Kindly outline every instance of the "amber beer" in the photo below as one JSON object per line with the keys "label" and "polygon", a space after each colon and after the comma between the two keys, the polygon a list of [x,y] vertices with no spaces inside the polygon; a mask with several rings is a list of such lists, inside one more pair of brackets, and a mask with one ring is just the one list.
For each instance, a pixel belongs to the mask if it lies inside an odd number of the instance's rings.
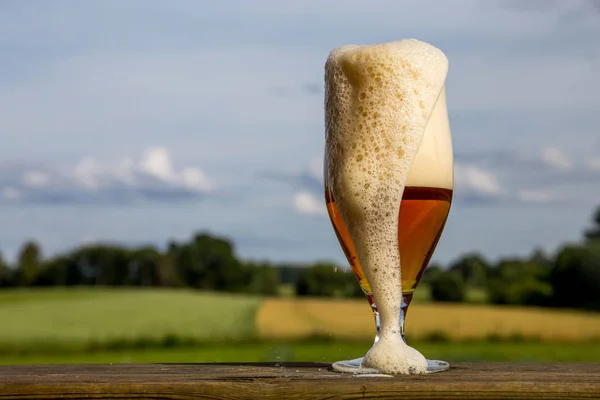
{"label": "amber beer", "polygon": [[[404,294],[413,293],[434,251],[442,232],[449,213],[452,196],[452,190],[444,188],[414,187],[410,186],[405,188],[400,207],[398,226],[398,244],[400,253],[402,289]],[[338,239],[351,268],[355,274],[362,289],[367,295],[371,295],[371,289],[356,254],[352,240],[338,211],[331,191],[327,188],[325,194],[328,213]]]}

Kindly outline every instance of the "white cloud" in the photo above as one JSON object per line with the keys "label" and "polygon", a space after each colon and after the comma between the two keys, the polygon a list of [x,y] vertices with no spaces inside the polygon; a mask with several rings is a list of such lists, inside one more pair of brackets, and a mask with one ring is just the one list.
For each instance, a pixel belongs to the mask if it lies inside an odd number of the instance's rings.
{"label": "white cloud", "polygon": [[92,190],[97,187],[96,179],[101,173],[101,167],[97,163],[95,159],[91,158],[84,158],[74,167],[73,172],[73,176],[75,180],[86,188]]}
{"label": "white cloud", "polygon": [[169,180],[173,178],[174,174],[170,156],[167,149],[158,147],[160,148],[150,148],[145,150],[143,157],[140,163],[141,170],[151,175],[163,180]]}
{"label": "white cloud", "polygon": [[[207,177],[202,170],[194,167],[186,167],[179,173],[176,172],[172,164],[171,156],[168,150],[162,147],[154,147],[145,150],[141,161],[139,167],[141,171],[162,181],[180,185],[190,190],[200,192],[209,191],[214,188],[213,184]],[[133,165],[128,162],[124,163],[127,173],[122,174],[129,179],[133,179],[131,172]]]}
{"label": "white cloud", "polygon": [[470,164],[455,164],[455,180],[457,185],[464,191],[470,192],[475,194],[489,196],[495,196],[502,193],[502,189],[495,175],[492,173],[474,165]]}
{"label": "white cloud", "polygon": [[[215,186],[202,170],[196,167],[188,166],[178,170],[174,167],[169,151],[162,147],[147,148],[138,164],[128,157],[116,162],[102,161],[89,157],[84,158],[71,168],[33,168],[17,165],[3,165],[3,174],[0,178],[0,193],[2,199],[41,202],[65,201],[69,202],[88,201],[101,201],[108,202],[141,199],[191,198],[214,191]],[[21,177],[20,181],[14,178],[15,174]]]}
{"label": "white cloud", "polygon": [[564,156],[558,148],[552,147],[547,147],[543,149],[542,156],[542,160],[548,165],[560,170],[569,170],[573,167],[570,161],[565,155]]}
{"label": "white cloud", "polygon": [[214,187],[212,183],[207,177],[204,172],[197,168],[189,167],[184,169],[181,173],[180,177],[176,177],[176,180],[181,182],[183,186],[191,190],[199,192],[209,191],[213,189]]}
{"label": "white cloud", "polygon": [[318,215],[316,216],[326,215],[326,208],[325,204],[324,199],[318,199],[313,195],[307,192],[299,192],[294,195],[293,203],[295,208],[299,213],[309,215]]}

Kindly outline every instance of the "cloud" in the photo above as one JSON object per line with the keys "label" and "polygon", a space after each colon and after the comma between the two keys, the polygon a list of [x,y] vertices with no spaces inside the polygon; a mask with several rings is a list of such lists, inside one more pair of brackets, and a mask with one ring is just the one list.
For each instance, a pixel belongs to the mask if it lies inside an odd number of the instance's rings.
{"label": "cloud", "polygon": [[174,168],[169,150],[162,147],[153,147],[145,150],[138,163],[129,158],[125,158],[117,162],[103,162],[90,157],[81,159],[79,163],[69,168],[59,168],[42,165],[20,165],[16,164],[3,166],[3,172],[0,176],[0,202],[41,203],[78,203],[83,202],[120,203],[141,200],[159,200],[157,201],[199,198],[215,191],[215,186],[200,168],[188,166],[178,170]]}
{"label": "cloud", "polygon": [[568,158],[562,154],[558,148],[552,147],[545,147],[542,152],[542,160],[548,165],[554,168],[561,170],[568,170],[572,169],[572,165]]}
{"label": "cloud", "polygon": [[327,213],[324,199],[319,199],[311,193],[305,192],[299,192],[294,195],[293,202],[294,207],[297,212],[307,215],[320,216],[326,215]]}
{"label": "cloud", "polygon": [[[504,149],[466,152],[456,154],[457,165],[456,169],[457,187],[456,195],[460,200],[461,182],[461,173],[466,174],[461,170],[463,164],[473,165],[485,171],[493,171],[493,175],[503,191],[502,195],[497,196],[493,205],[521,205],[525,206],[534,204],[563,205],[568,203],[572,205],[583,205],[588,199],[598,197],[600,184],[600,158],[596,156],[581,157],[570,159],[558,147],[544,146],[537,151],[513,150]],[[491,188],[499,188],[492,184]],[[474,194],[468,191],[468,195]]]}
{"label": "cloud", "polygon": [[455,172],[455,182],[461,193],[482,196],[490,196],[494,197],[502,194],[502,189],[495,175],[491,172],[472,164],[460,164],[456,163],[454,168]]}
{"label": "cloud", "polygon": [[[261,173],[257,177],[259,181],[264,181],[286,186],[294,192],[290,203],[288,207],[300,214],[316,216],[321,216],[326,215],[326,210],[324,196],[324,187],[323,162],[322,158],[315,157],[301,168],[295,171],[269,171]],[[289,201],[289,196],[286,201]]]}

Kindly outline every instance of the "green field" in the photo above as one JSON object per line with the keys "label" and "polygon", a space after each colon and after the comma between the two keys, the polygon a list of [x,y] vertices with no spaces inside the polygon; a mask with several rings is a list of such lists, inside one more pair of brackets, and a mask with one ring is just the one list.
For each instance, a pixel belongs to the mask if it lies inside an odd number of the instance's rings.
{"label": "green field", "polygon": [[[318,299],[263,299],[259,297],[180,290],[80,288],[76,289],[0,290],[0,364],[70,363],[195,362],[308,361],[333,361],[363,355],[372,342],[372,320],[365,301]],[[471,315],[482,321],[487,316],[486,325],[499,323],[522,324],[524,331],[570,325],[566,341],[534,341],[525,339],[536,335],[515,336],[511,338],[440,335],[435,342],[419,340],[410,342],[428,357],[453,361],[600,361],[600,344],[593,336],[600,325],[600,314],[579,314],[562,311],[492,307],[481,305],[425,304],[413,308],[413,332],[420,324],[429,328],[430,321],[453,315],[465,322]],[[295,335],[272,335],[273,327],[296,324],[292,331]],[[443,325],[451,329],[458,321],[449,321]],[[341,325],[345,335],[336,334]],[[476,327],[462,332],[479,332]],[[422,322],[416,317],[422,313]],[[415,339],[422,337],[413,333]]]}
{"label": "green field", "polygon": [[189,339],[199,341],[206,341],[253,338],[255,331],[255,315],[260,302],[259,297],[177,290],[111,289],[82,289],[63,289],[0,291],[0,321],[5,321],[0,332],[0,352],[9,350],[38,348],[42,350],[52,350],[52,347],[79,348],[132,343]]}

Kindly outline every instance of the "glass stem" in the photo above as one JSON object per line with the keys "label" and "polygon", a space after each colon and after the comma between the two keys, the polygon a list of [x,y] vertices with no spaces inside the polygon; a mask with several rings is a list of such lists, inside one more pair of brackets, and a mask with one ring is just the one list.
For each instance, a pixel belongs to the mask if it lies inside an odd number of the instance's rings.
{"label": "glass stem", "polygon": [[374,302],[370,304],[371,306],[375,321],[376,333],[374,341],[374,343],[378,343],[380,333],[381,325],[380,316],[376,305]]}
{"label": "glass stem", "polygon": [[[404,293],[402,297],[402,301],[400,315],[400,329],[402,340],[406,343],[404,326],[408,308],[411,302],[413,297],[413,292],[409,293]],[[380,317],[377,306],[374,301],[372,295],[368,298],[374,317],[375,321],[376,333],[374,343],[378,343],[380,333],[381,325]]]}
{"label": "glass stem", "polygon": [[404,293],[402,297],[402,301],[400,315],[400,330],[403,341],[406,343],[404,326],[407,313],[407,310],[411,302],[413,297],[413,293],[409,293]]}

